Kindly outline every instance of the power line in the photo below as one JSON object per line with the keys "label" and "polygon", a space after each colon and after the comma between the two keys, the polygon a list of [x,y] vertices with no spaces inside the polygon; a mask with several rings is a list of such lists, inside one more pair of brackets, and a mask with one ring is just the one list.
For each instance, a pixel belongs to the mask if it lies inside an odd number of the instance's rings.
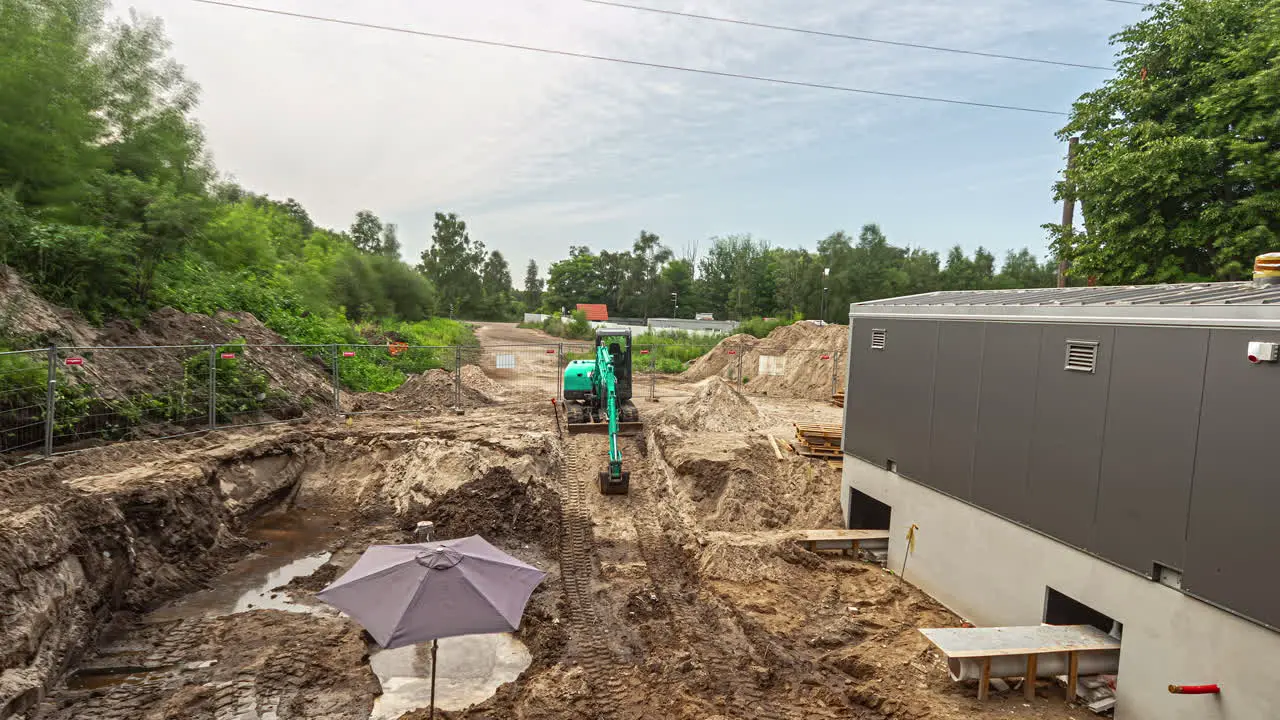
{"label": "power line", "polygon": [[1123,4],[1139,6],[1145,6],[1150,3],[1145,2],[1141,2],[1134,0],[1103,0],[1105,1],[1119,4]]}
{"label": "power line", "polygon": [[[648,7],[607,0],[582,0],[592,4],[699,20],[716,22],[823,37],[967,55],[1066,67],[1108,71],[1114,71],[1112,67],[985,52],[889,40],[802,28],[770,24],[744,20]],[[1129,0],[1111,0],[1116,3]]]}
{"label": "power line", "polygon": [[340,25],[393,32],[431,38],[559,56],[593,60],[640,67],[678,71],[709,76],[738,79],[798,87],[895,98],[1058,116],[1067,116],[1066,112],[1036,108],[865,89],[843,86],[687,67],[545,48],[375,24],[237,4],[218,0],[189,0],[196,3]]}

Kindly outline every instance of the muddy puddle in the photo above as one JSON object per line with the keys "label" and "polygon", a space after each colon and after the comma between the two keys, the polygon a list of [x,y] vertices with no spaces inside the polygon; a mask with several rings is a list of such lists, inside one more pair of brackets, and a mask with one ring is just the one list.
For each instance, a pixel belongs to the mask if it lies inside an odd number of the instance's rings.
{"label": "muddy puddle", "polygon": [[270,609],[308,613],[333,611],[304,592],[305,600],[299,600],[280,588],[296,578],[309,576],[329,560],[328,546],[343,533],[332,517],[305,509],[295,509],[264,516],[251,525],[245,533],[248,538],[266,544],[235,564],[225,573],[212,580],[212,588],[187,595],[150,613],[146,622],[163,622],[182,619],[228,615],[256,609]]}
{"label": "muddy puddle", "polygon": [[[515,680],[531,662],[531,655],[523,643],[510,633],[499,633],[446,638],[439,641],[436,677],[436,707],[445,710],[460,710],[491,697],[501,684]],[[391,720],[411,710],[428,707],[430,698],[431,648],[429,642],[408,647],[375,651],[370,658],[370,664],[381,684],[384,693],[375,701],[370,720]]]}

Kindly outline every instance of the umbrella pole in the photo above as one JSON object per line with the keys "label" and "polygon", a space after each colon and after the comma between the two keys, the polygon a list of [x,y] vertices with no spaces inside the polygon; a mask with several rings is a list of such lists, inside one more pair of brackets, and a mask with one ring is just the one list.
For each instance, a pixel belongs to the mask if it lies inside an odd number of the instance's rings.
{"label": "umbrella pole", "polygon": [[436,665],[437,659],[438,641],[433,638],[431,653],[431,679],[430,702],[430,720],[434,720],[435,716],[434,707],[436,680]]}

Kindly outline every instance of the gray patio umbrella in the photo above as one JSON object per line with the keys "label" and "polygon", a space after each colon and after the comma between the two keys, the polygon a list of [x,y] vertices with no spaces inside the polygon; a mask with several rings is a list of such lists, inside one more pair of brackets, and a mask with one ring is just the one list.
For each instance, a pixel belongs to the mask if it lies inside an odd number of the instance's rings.
{"label": "gray patio umbrella", "polygon": [[394,648],[432,640],[431,714],[433,718],[437,639],[462,635],[511,631],[518,628],[525,604],[545,573],[510,556],[476,535],[464,538],[416,544],[371,546],[345,574],[317,594],[318,598],[340,610],[361,624],[382,648]]}

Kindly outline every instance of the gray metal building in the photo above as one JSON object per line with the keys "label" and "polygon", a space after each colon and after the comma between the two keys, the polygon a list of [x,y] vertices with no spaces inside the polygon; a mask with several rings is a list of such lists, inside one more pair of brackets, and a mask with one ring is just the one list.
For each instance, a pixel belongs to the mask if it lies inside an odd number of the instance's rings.
{"label": "gray metal building", "polygon": [[[852,305],[844,436],[845,467],[841,501],[850,526],[889,525],[891,568],[906,552],[900,530],[919,524],[914,581],[968,618],[989,625],[1054,621],[1053,608],[1068,600],[1123,625],[1120,717],[1280,718],[1280,689],[1246,688],[1242,680],[1266,680],[1233,653],[1268,652],[1280,658],[1280,522],[1280,475],[1273,450],[1280,437],[1280,364],[1269,360],[1280,339],[1280,287],[1244,283],[1033,290],[941,292]],[[1221,682],[1229,674],[1240,696],[1223,695],[1212,708],[1166,693],[1171,682]]]}

